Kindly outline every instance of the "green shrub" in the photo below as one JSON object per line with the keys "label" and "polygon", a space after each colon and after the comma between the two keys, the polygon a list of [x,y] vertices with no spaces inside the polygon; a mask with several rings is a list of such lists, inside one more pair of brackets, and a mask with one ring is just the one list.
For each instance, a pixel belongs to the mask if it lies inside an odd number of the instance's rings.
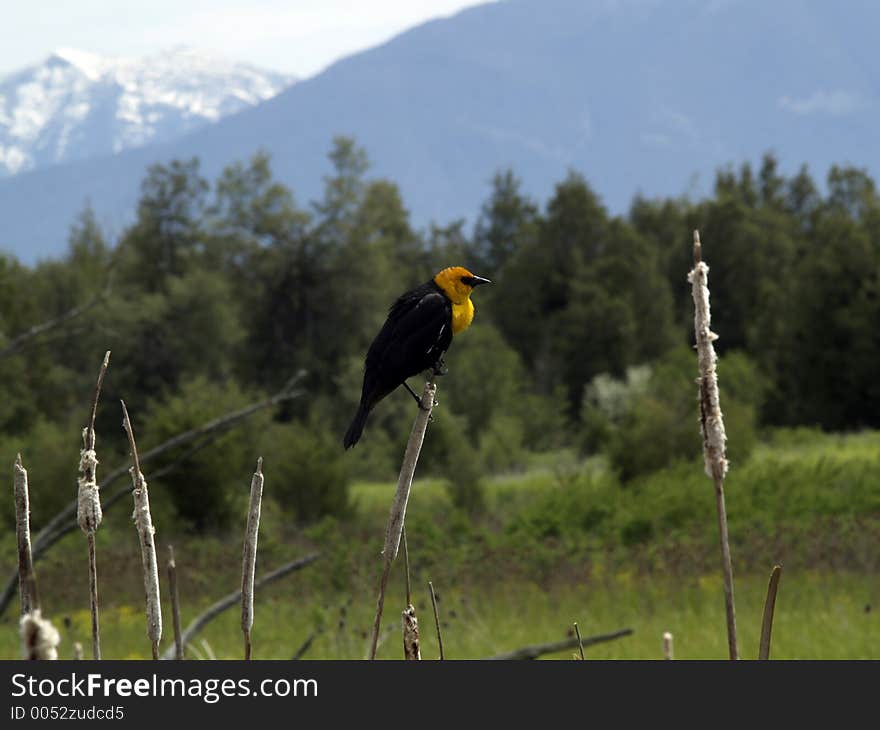
{"label": "green shrub", "polygon": [[268,484],[280,505],[300,523],[311,523],[325,517],[346,517],[351,511],[349,492],[350,479],[349,465],[337,433],[315,417],[307,421],[271,425],[259,440]]}
{"label": "green shrub", "polygon": [[[193,444],[184,445],[143,470],[152,487],[151,474],[169,465],[175,465],[157,484],[167,488],[167,498],[173,502],[178,516],[189,527],[199,532],[225,527],[245,514],[251,478],[259,455],[256,438],[266,427],[272,417],[267,410],[253,415],[233,429],[224,433],[203,448],[193,448]],[[150,403],[145,418],[131,413],[139,450],[143,452],[180,433],[198,426],[225,413],[242,407],[254,399],[241,391],[235,383],[218,384],[200,377],[184,383],[172,397]]]}

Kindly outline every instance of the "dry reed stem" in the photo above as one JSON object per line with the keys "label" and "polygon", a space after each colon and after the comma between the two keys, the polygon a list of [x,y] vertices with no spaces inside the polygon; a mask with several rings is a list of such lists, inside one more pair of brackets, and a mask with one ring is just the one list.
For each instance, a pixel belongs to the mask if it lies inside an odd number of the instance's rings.
{"label": "dry reed stem", "polygon": [[585,657],[583,645],[583,641],[580,633],[578,623],[573,621],[573,624],[577,640],[577,644],[579,651],[580,660],[585,661]]}
{"label": "dry reed stem", "polygon": [[404,524],[407,504],[413,478],[428,424],[434,404],[436,384],[431,381],[426,381],[418,410],[406,448],[395,494],[392,503],[387,524],[383,555],[384,562],[369,655],[369,659],[374,660],[376,655],[384,603],[384,597],[392,563],[397,555]]}
{"label": "dry reed stem", "polygon": [[713,344],[717,337],[711,330],[711,319],[708,283],[708,267],[702,260],[699,232],[695,230],[693,250],[694,258],[694,268],[688,275],[695,307],[695,333],[700,375],[698,380],[699,390],[700,420],[706,473],[714,482],[722,561],[729,653],[730,659],[735,660],[739,658],[736,630],[733,573],[730,552],[723,484],[728,467],[725,450],[726,439],[719,397],[716,369],[716,355]]}
{"label": "dry reed stem", "polygon": [[179,597],[176,568],[176,563],[173,546],[168,545],[169,557],[167,565],[167,569],[169,580],[169,587],[171,599],[174,639],[174,659],[179,660],[184,660],[184,648],[181,633],[181,629]]}
{"label": "dry reed stem", "polygon": [[134,436],[129,415],[125,403],[121,401],[123,413],[123,426],[128,437],[133,467],[130,469],[133,485],[134,510],[133,517],[139,536],[141,551],[146,603],[146,618],[147,634],[151,642],[153,659],[159,659],[159,644],[162,634],[162,622],[157,558],[154,537],[155,531],[152,521],[146,480],[141,470]]}
{"label": "dry reed stem", "polygon": [[771,573],[768,585],[763,614],[761,634],[758,657],[759,660],[769,660],[772,628],[774,616],[776,600],[782,567],[781,565],[775,565]]}
{"label": "dry reed stem", "polygon": [[93,657],[96,661],[101,659],[97,570],[95,543],[95,534],[103,518],[96,472],[99,463],[96,454],[96,435],[94,426],[101,389],[111,355],[109,349],[105,354],[97,379],[90,410],[89,421],[83,432],[83,445],[79,466],[80,476],[78,480],[77,521],[82,531],[86,534],[88,545],[89,579]]}
{"label": "dry reed stem", "polygon": [[36,580],[33,565],[29,518],[30,514],[28,478],[27,470],[23,466],[20,453],[14,462],[14,493],[18,555],[18,567],[20,602],[20,615],[25,616],[39,609],[39,603]]}
{"label": "dry reed stem", "polygon": [[[578,637],[571,637],[560,641],[528,646],[487,658],[493,660],[528,660],[535,659],[545,654],[555,653],[572,649],[579,646]],[[612,633],[588,637],[581,640],[581,644],[586,647],[618,639],[633,634],[632,628],[626,628]]]}
{"label": "dry reed stem", "polygon": [[[300,370],[278,393],[240,409],[224,414],[197,427],[174,436],[139,456],[141,464],[145,464],[178,447],[194,442],[194,446],[182,457],[169,466],[161,469],[154,474],[153,479],[170,471],[174,466],[209,444],[220,435],[254,413],[300,396],[303,391],[294,389],[305,372]],[[38,559],[64,536],[77,528],[78,500],[74,500],[53,516],[34,538],[33,547],[33,560]],[[14,596],[19,580],[17,568],[9,577],[0,596],[0,616],[5,611]],[[122,486],[103,500],[103,513],[130,494],[130,488]],[[129,473],[129,465],[123,465],[108,473],[104,480],[104,489]]]}
{"label": "dry reed stem", "polygon": [[241,626],[244,638],[245,654],[245,660],[251,660],[251,633],[254,617],[254,580],[262,497],[264,482],[264,477],[262,471],[262,456],[257,459],[257,466],[251,483],[248,514],[245,539],[243,548]]}
{"label": "dry reed stem", "polygon": [[402,613],[403,637],[404,660],[420,660],[420,640],[418,622],[415,609],[412,605],[407,605],[407,607]]}
{"label": "dry reed stem", "polygon": [[22,658],[26,660],[58,660],[57,648],[60,643],[60,634],[48,619],[42,618],[40,608],[35,609],[20,618],[20,631],[22,651]]}
{"label": "dry reed stem", "polygon": [[405,568],[406,588],[406,606],[412,605],[411,594],[411,589],[410,566],[405,526],[402,527],[401,539],[403,550]]}
{"label": "dry reed stem", "polygon": [[[242,592],[238,590],[223,597],[210,606],[192,621],[182,633],[181,640],[184,647],[188,646],[199,632],[212,620],[229,608],[241,602]],[[254,584],[254,591],[260,588],[270,584],[291,573],[312,564],[320,557],[320,553],[312,553],[303,558],[300,558],[285,564],[256,580]],[[169,659],[173,657],[174,647],[163,652],[162,659]]]}
{"label": "dry reed stem", "polygon": [[75,642],[73,646],[73,660],[83,660],[83,647],[81,642]]}
{"label": "dry reed stem", "polygon": [[667,631],[663,634],[662,643],[662,647],[664,658],[664,660],[673,660],[674,656],[673,647],[673,637],[672,633]]}
{"label": "dry reed stem", "polygon": [[433,585],[431,581],[428,581],[428,587],[432,604],[439,649],[439,659],[444,661],[444,653],[439,616],[437,601]]}

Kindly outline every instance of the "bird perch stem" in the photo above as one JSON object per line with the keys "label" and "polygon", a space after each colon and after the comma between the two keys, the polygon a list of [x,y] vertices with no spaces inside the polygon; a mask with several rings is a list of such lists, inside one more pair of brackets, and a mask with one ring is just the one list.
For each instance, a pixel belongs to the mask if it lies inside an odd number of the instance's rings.
{"label": "bird perch stem", "polygon": [[433,407],[437,384],[431,381],[426,381],[419,410],[416,416],[406,448],[395,494],[392,503],[387,524],[383,554],[384,561],[370,650],[369,659],[375,659],[377,649],[386,589],[392,563],[397,556],[404,524],[407,504],[416,467]]}

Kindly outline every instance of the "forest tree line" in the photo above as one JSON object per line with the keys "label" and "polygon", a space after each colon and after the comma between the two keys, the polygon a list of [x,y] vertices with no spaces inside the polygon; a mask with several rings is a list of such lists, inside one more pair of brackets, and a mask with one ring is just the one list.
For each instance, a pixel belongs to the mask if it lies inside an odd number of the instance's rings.
{"label": "forest tree line", "polygon": [[[763,429],[788,425],[848,430],[880,426],[880,298],[880,199],[870,175],[854,167],[833,167],[822,191],[806,168],[786,177],[771,154],[755,169],[748,164],[718,171],[710,198],[636,199],[625,216],[610,215],[581,172],[569,172],[543,206],[526,196],[514,171],[497,172],[473,227],[460,220],[415,231],[397,185],[370,176],[366,153],[350,138],[337,138],[329,154],[333,166],[319,201],[301,201],[274,177],[266,154],[229,166],[214,182],[203,179],[197,159],[152,166],[143,180],[136,221],[110,242],[88,208],[72,226],[66,255],[28,267],[9,256],[0,257],[0,453],[10,466],[18,450],[51,489],[34,490],[34,522],[38,525],[74,496],[79,439],[98,366],[107,348],[113,353],[98,422],[99,455],[126,454],[117,401],[124,397],[145,447],[279,389],[302,369],[301,396],[185,458],[164,479],[182,525],[196,530],[221,528],[235,513],[257,453],[263,456],[279,499],[299,522],[347,512],[349,480],[394,478],[415,406],[402,389],[375,409],[360,445],[345,454],[340,441],[359,399],[364,354],[396,296],[448,265],[463,265],[495,282],[475,292],[476,322],[451,348],[420,470],[449,479],[451,495],[463,507],[479,508],[479,481],[484,474],[520,468],[527,453],[569,447],[586,454],[603,452],[624,481],[698,452],[692,301],[686,275],[692,265],[691,231],[699,228],[710,270],[713,328],[719,335],[719,380],[733,459],[744,457]],[[86,310],[40,336],[22,337],[30,328],[77,310]]]}

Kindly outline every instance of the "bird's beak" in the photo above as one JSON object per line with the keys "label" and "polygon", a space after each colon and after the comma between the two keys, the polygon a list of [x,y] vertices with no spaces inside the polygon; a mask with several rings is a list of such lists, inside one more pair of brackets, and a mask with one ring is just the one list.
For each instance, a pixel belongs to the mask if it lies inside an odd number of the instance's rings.
{"label": "bird's beak", "polygon": [[488,284],[493,283],[488,279],[483,277],[477,276],[472,276],[464,280],[469,286],[474,287],[484,284]]}

